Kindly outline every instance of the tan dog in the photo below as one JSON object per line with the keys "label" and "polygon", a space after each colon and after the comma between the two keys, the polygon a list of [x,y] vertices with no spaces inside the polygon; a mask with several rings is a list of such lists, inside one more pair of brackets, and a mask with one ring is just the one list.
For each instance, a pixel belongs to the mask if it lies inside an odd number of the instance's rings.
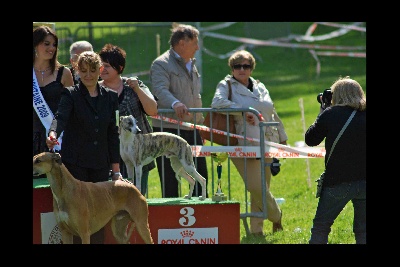
{"label": "tan dog", "polygon": [[120,116],[119,126],[120,136],[120,153],[122,158],[126,165],[128,174],[131,178],[136,177],[135,179],[137,188],[140,190],[142,171],[142,167],[152,161],[156,158],[163,155],[170,159],[171,165],[175,173],[176,178],[180,183],[180,177],[185,178],[189,183],[189,194],[184,196],[189,200],[192,196],[196,180],[201,184],[202,190],[202,195],[198,198],[203,201],[206,197],[206,179],[199,174],[195,168],[191,146],[184,139],[177,135],[166,132],[157,132],[145,134],[137,134],[140,130],[137,125],[136,119],[131,115],[127,116]]}
{"label": "tan dog", "polygon": [[[112,232],[118,243],[128,243],[133,230],[135,226],[140,236],[146,244],[153,244],[148,222],[148,205],[146,199],[132,183],[120,180],[93,183],[80,181],[74,178],[61,161],[61,157],[59,153],[43,152],[33,157],[33,175],[36,176],[46,173],[53,195],[53,210],[59,227],[61,231],[63,244],[73,244],[73,235],[79,236],[82,240],[82,244],[90,244],[90,235],[98,231],[108,223],[112,219],[111,224]],[[132,221],[132,225],[127,233],[128,224]]]}

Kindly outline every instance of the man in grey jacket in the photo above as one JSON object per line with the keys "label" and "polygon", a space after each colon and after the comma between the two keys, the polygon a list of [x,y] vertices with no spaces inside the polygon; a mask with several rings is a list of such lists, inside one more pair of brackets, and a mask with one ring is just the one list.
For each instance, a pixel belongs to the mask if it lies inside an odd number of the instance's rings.
{"label": "man in grey jacket", "polygon": [[[173,26],[169,42],[171,48],[154,60],[151,66],[150,75],[151,88],[152,92],[158,99],[158,109],[174,109],[174,113],[161,114],[173,119],[191,123],[203,124],[204,118],[202,113],[192,114],[188,112],[188,108],[202,108],[200,75],[195,65],[195,60],[194,56],[199,47],[198,41],[199,33],[198,29],[190,25],[179,24]],[[170,165],[170,161],[166,157],[159,157],[156,159],[162,188],[162,197],[179,197],[178,184],[173,170]],[[178,133],[178,124],[163,122],[161,129],[161,121],[153,119],[153,128],[154,132],[160,131],[174,133],[179,135],[183,138],[191,145],[202,145],[202,140],[198,130],[180,125],[180,132]],[[208,181],[206,161],[205,157],[197,157],[197,171]],[[201,185],[197,182],[192,196],[199,196],[201,193]],[[162,158],[164,161],[164,167],[162,167]]]}

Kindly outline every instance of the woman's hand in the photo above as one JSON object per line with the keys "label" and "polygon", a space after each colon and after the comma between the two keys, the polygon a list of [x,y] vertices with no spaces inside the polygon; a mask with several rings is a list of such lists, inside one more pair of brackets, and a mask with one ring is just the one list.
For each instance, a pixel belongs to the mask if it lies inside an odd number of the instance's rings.
{"label": "woman's hand", "polygon": [[54,146],[59,144],[58,140],[55,137],[54,131],[51,131],[49,135],[46,140],[46,145],[48,146],[49,150],[53,150]]}
{"label": "woman's hand", "polygon": [[126,80],[127,85],[132,88],[135,93],[137,94],[146,114],[151,116],[159,114],[158,113],[158,106],[153,96],[148,95],[139,85],[139,80],[135,77],[131,77]]}
{"label": "woman's hand", "polygon": [[253,113],[249,112],[246,112],[245,117],[246,115],[246,122],[251,125],[255,126],[256,124],[256,117]]}
{"label": "woman's hand", "polygon": [[138,81],[136,77],[130,77],[132,78],[128,78],[126,81],[126,82],[129,86],[130,87],[133,89],[140,90],[140,88],[138,84]]}
{"label": "woman's hand", "polygon": [[123,180],[123,178],[120,172],[114,172],[112,176],[112,180],[114,181],[119,180]]}

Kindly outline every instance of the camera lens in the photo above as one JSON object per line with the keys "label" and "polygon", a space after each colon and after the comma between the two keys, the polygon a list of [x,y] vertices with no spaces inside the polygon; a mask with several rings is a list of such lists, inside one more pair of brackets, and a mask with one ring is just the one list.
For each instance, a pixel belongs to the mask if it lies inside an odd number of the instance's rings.
{"label": "camera lens", "polygon": [[332,93],[330,89],[330,88],[326,89],[325,89],[322,95],[322,99],[324,104],[325,104],[326,107],[329,107],[331,104],[332,97]]}
{"label": "camera lens", "polygon": [[318,103],[322,104],[320,96],[321,98],[323,95],[323,93],[319,93],[317,96],[317,99]]}

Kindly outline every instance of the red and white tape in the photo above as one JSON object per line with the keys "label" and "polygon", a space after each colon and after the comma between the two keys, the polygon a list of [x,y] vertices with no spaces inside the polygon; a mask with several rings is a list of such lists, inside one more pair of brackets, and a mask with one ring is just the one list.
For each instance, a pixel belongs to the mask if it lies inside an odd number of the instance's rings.
{"label": "red and white tape", "polygon": [[[270,158],[274,157],[279,158],[323,158],[326,152],[324,147],[292,147],[268,141],[265,141],[265,157]],[[261,154],[259,146],[192,146],[193,156],[200,157],[211,156],[211,153],[220,152],[227,152],[230,157],[236,157],[259,158]],[[202,125],[195,125],[191,123],[180,121],[164,116],[157,115],[155,116],[151,116],[151,118],[165,121],[170,123],[177,124],[194,129],[212,132],[216,134],[227,135],[227,132],[215,129]],[[230,133],[228,136],[245,140],[244,136]],[[255,138],[246,137],[246,140],[256,142],[260,142],[260,140]]]}

